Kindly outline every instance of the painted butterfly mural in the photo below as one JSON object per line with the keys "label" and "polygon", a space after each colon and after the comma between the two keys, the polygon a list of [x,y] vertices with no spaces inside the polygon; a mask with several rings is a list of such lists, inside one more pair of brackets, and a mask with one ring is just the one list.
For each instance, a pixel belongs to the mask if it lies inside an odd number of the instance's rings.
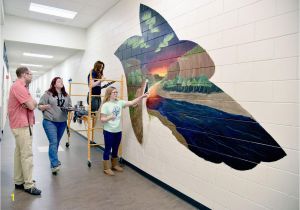
{"label": "painted butterfly mural", "polygon": [[[162,123],[170,129],[178,141],[198,156],[213,163],[224,163],[237,170],[248,170],[253,168],[262,161],[267,162],[277,161],[287,155],[279,145],[249,113],[220,88],[209,80],[213,76],[215,69],[214,61],[205,50],[196,43],[186,40],[179,40],[170,25],[159,13],[145,5],[140,4],[140,24],[142,36],[134,36],[129,38],[116,50],[115,54],[120,60],[126,75],[128,96],[128,101],[141,94],[146,80],[149,81],[149,96],[146,103],[148,113],[158,118]],[[141,144],[143,140],[142,104],[130,109],[130,116],[135,135]]]}

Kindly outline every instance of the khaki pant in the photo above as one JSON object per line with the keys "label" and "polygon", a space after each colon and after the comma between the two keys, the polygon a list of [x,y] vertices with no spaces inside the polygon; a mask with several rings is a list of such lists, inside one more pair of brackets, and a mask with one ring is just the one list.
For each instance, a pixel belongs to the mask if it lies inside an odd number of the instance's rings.
{"label": "khaki pant", "polygon": [[25,128],[20,128],[12,129],[12,131],[15,137],[16,143],[15,151],[14,156],[14,180],[15,184],[23,184],[24,182],[24,189],[28,189],[34,186],[33,180],[32,179],[33,163],[32,142],[32,136],[30,136],[29,129],[28,127],[23,127]]}

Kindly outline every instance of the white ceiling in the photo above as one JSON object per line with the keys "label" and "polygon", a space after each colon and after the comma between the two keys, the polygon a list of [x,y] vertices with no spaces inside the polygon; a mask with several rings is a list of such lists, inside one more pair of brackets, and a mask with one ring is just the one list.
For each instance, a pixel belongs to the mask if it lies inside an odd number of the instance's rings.
{"label": "white ceiling", "polygon": [[[31,19],[39,21],[43,21],[66,25],[81,28],[87,28],[111,8],[121,0],[3,0],[5,15],[12,15]],[[76,49],[69,49],[58,47],[35,44],[10,41],[5,40],[7,51],[9,64],[13,79],[15,79],[15,69],[22,63],[30,63],[43,65],[43,68],[30,67],[31,70],[38,71],[38,73],[34,73],[35,78],[41,75],[51,69],[79,51]],[[31,2],[59,8],[79,12],[73,20],[32,12],[28,10]],[[32,58],[23,56],[23,52],[29,52],[39,54],[53,55],[54,59]]]}
{"label": "white ceiling", "polygon": [[[28,67],[34,71],[38,71],[33,73],[34,77],[35,78],[43,74],[57,65],[61,63],[68,58],[81,50],[63,48],[59,47],[49,46],[36,44],[19,42],[11,41],[5,41],[9,63],[9,67],[12,74],[12,78],[15,79],[15,69],[21,65],[21,63],[32,64],[38,64],[44,67]],[[39,58],[33,57],[28,57],[23,55],[24,52],[41,54],[48,55],[53,55],[52,59]]]}
{"label": "white ceiling", "polygon": [[[39,20],[61,24],[77,27],[83,28],[87,28],[96,20],[100,18],[103,14],[120,1],[121,0],[4,0],[4,10],[5,14],[13,15],[32,19]],[[31,2],[45,5],[73,11],[78,12],[77,16],[73,20],[57,17],[29,11],[29,6]]]}

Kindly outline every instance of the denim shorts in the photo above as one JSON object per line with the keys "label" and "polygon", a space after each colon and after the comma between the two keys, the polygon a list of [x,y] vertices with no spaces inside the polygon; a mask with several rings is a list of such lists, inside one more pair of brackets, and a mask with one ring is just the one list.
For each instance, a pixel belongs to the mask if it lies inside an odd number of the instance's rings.
{"label": "denim shorts", "polygon": [[[101,97],[96,97],[92,96],[91,101],[91,111],[94,112],[98,111],[101,105]],[[89,104],[89,94],[87,97],[87,104]]]}

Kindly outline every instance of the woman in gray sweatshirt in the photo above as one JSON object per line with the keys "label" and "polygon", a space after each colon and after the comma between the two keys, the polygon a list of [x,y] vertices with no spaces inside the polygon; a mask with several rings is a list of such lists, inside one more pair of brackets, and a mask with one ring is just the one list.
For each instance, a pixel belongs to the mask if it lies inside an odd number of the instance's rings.
{"label": "woman in gray sweatshirt", "polygon": [[72,105],[70,96],[66,92],[63,83],[62,79],[59,77],[55,77],[52,81],[50,87],[44,94],[41,98],[39,102],[38,107],[43,113],[43,126],[46,134],[49,141],[49,151],[48,151],[51,167],[53,173],[59,171],[61,163],[58,159],[58,150],[59,144],[67,125],[67,113],[60,108],[65,107],[71,107]]}

